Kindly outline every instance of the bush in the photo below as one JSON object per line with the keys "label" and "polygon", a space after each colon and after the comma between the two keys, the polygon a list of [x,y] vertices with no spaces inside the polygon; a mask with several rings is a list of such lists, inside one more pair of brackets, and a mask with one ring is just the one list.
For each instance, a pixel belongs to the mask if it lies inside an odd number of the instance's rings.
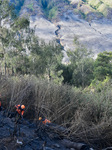
{"label": "bush", "polygon": [[48,0],[41,0],[39,1],[44,11],[44,13],[46,16],[47,17],[50,19],[54,19],[56,17],[57,13],[57,8],[55,3],[53,2],[55,1],[50,0],[52,1]]}
{"label": "bush", "polygon": [[33,3],[30,3],[27,7],[31,10],[33,11],[34,10],[33,5]]}
{"label": "bush", "polygon": [[52,7],[54,8],[50,9],[49,14],[48,18],[49,16],[49,19],[52,19],[56,17],[57,13],[57,8],[56,7]]}
{"label": "bush", "polygon": [[112,124],[112,102],[111,104],[112,98],[112,82],[106,83],[104,88],[101,89],[100,93],[96,92],[91,92],[90,90],[86,91],[79,89],[66,85],[58,85],[48,81],[44,80],[39,80],[34,76],[30,76],[26,75],[28,76],[23,76],[7,78],[2,76],[0,79],[0,91],[2,95],[1,99],[2,105],[10,111],[15,111],[14,105],[19,104],[25,104],[26,107],[24,117],[33,120],[38,120],[38,116],[43,116],[51,120],[51,122],[64,126],[68,128],[69,132],[68,136],[72,136],[77,141],[81,140],[92,145],[92,144],[97,146],[97,148],[102,149],[102,147],[109,146],[112,142],[112,134],[110,134],[112,131],[111,122]]}
{"label": "bush", "polygon": [[[15,105],[24,103],[26,106],[26,113],[25,113],[27,117],[30,117],[28,111],[30,109],[34,110],[32,115],[34,115],[33,118],[33,119],[37,119],[39,115],[40,114],[46,117],[50,118],[55,122],[59,123],[60,124],[68,122],[68,118],[70,117],[70,118],[74,115],[73,114],[80,103],[81,101],[81,92],[76,90],[74,91],[71,87],[67,85],[63,86],[64,85],[58,85],[51,82],[49,82],[45,80],[39,80],[34,76],[22,76],[18,77],[4,78],[4,83],[2,80],[0,81],[2,86],[1,86],[0,90],[3,96],[2,98],[3,100],[3,105],[10,108],[10,110],[13,110]],[[70,116],[70,115],[73,115],[71,117]],[[34,114],[35,111],[35,116]]]}

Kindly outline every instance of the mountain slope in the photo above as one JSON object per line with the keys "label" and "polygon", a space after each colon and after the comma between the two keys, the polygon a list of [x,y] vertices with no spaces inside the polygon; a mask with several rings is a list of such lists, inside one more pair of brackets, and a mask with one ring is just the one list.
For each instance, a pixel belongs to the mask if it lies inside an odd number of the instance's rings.
{"label": "mountain slope", "polygon": [[[58,42],[61,43],[65,50],[65,51],[69,49],[73,50],[75,47],[73,43],[75,37],[76,38],[77,38],[80,43],[84,45],[88,48],[92,50],[95,55],[100,52],[105,51],[111,51],[112,43],[111,44],[112,34],[112,17],[111,13],[112,5],[111,1],[106,0],[102,0],[100,4],[98,0],[93,1],[87,0],[80,1],[82,0],[70,0],[72,1],[64,0],[51,0],[53,1],[45,0],[39,0],[41,1],[35,0],[24,0],[24,4],[21,8],[20,12],[20,16],[26,16],[30,17],[30,19],[31,25],[30,23],[31,29],[35,27],[36,31],[36,35],[48,42],[48,41],[57,39]],[[103,5],[107,6],[104,12]],[[108,9],[108,13],[104,14]],[[67,58],[65,58],[65,61],[67,61]]]}

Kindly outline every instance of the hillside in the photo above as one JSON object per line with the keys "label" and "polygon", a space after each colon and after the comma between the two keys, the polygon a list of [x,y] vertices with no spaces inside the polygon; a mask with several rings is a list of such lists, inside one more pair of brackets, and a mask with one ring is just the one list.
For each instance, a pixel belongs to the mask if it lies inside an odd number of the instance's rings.
{"label": "hillside", "polygon": [[[8,0],[0,0],[0,150],[82,150],[107,150],[112,149],[112,125],[112,53],[111,49],[112,45],[111,41],[112,37],[112,20],[98,10],[101,4],[108,5],[102,1],[102,3],[91,3],[94,1],[79,1],[71,2],[67,0],[60,1],[58,0],[23,0],[25,1],[11,0],[14,5],[10,5]],[[95,60],[92,54],[91,49],[96,57],[97,56]],[[83,10],[88,10],[88,14]],[[66,64],[62,63],[63,61],[68,63]],[[111,9],[110,3],[109,5],[109,9]],[[85,6],[88,5],[90,9]]]}
{"label": "hillside", "polygon": [[[30,17],[30,24],[31,28],[35,27],[36,31],[36,35],[43,39],[47,42],[57,39],[58,42],[63,46],[65,51],[69,49],[71,49],[71,50],[75,48],[74,43],[73,45],[74,38],[78,38],[78,41],[83,44],[88,48],[92,50],[95,55],[99,53],[100,52],[107,51],[111,51],[112,43],[111,44],[112,34],[112,5],[111,1],[106,1],[102,0],[99,4],[97,0],[95,2],[91,1],[76,1],[72,0],[70,1],[72,2],[63,0],[61,1],[57,0],[51,1],[46,1],[26,0],[23,2],[25,3],[21,5],[20,13],[19,11],[20,16],[25,16]],[[65,55],[65,60],[63,61],[67,61],[66,53],[64,51]]]}
{"label": "hillside", "polygon": [[[111,135],[112,128],[111,126],[112,120],[111,116],[112,112],[112,91],[112,82],[107,83],[101,87],[101,92],[98,92],[96,88],[95,91],[89,90],[88,92],[84,90],[82,91],[78,89],[65,85],[57,85],[51,82],[47,82],[44,80],[40,80],[33,76],[22,76],[18,77],[13,77],[9,78],[5,77],[1,77],[0,82],[1,83],[0,90],[1,95],[0,100],[2,105],[3,111],[0,111],[0,150],[63,150],[108,150],[108,146],[111,150],[112,141],[112,133]],[[23,117],[20,121],[16,122],[17,118],[15,115],[16,108],[14,106],[18,104],[25,104],[25,109]],[[38,119],[40,116],[44,117],[50,120],[52,122],[49,124],[44,124]]]}
{"label": "hillside", "polygon": [[99,18],[100,17],[104,17],[110,19],[112,19],[112,0],[99,0],[101,1],[97,0],[70,0],[72,5],[76,5],[82,14],[84,15],[85,19],[87,19],[89,15],[92,17],[92,14],[96,14],[94,15]]}

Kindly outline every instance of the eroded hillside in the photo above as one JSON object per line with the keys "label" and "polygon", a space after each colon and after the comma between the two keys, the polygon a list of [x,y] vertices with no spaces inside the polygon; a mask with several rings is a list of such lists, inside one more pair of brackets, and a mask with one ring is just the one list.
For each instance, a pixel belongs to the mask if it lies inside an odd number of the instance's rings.
{"label": "eroded hillside", "polygon": [[[112,43],[111,44],[112,34],[112,14],[111,16],[112,10],[112,2],[110,1],[106,1],[102,0],[100,3],[98,0],[93,1],[85,0],[81,1],[77,0],[78,1],[70,0],[72,1],[64,0],[60,1],[58,0],[48,1],[43,0],[39,1],[35,0],[24,0],[24,4],[21,8],[20,12],[20,16],[26,16],[30,17],[30,24],[31,28],[35,27],[36,31],[36,35],[48,42],[48,41],[57,39],[58,42],[64,47],[65,51],[69,49],[74,49],[75,47],[73,42],[75,37],[76,38],[77,38],[79,42],[87,47],[87,48],[92,49],[95,55],[100,52],[105,51],[111,51]],[[65,58],[65,61],[67,61],[67,58]]]}

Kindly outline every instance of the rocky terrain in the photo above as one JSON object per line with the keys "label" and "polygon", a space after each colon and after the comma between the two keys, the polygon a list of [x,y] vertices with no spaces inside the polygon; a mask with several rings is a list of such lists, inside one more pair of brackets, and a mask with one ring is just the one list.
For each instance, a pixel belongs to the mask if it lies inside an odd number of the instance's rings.
{"label": "rocky terrain", "polygon": [[[31,28],[35,27],[36,31],[36,35],[47,42],[57,39],[57,41],[61,43],[61,44],[64,48],[65,51],[69,49],[74,50],[75,46],[73,42],[75,37],[77,37],[78,41],[86,47],[92,50],[94,54],[95,55],[96,55],[100,52],[107,51],[111,51],[112,44],[111,39],[112,41],[112,24],[111,15],[110,13],[110,18],[106,18],[93,12],[91,12],[91,9],[84,4],[82,3],[79,9],[83,11],[88,11],[88,14],[85,19],[81,14],[82,13],[76,13],[77,8],[79,3],[79,1],[71,1],[71,5],[65,2],[55,1],[57,5],[58,11],[56,18],[54,19],[48,20],[50,19],[46,18],[40,5],[38,1],[34,0],[28,1],[30,0],[25,0],[24,4],[20,12],[21,15],[28,15],[29,13],[30,19],[30,24]],[[28,8],[29,4],[30,6],[32,3],[33,10],[30,9],[32,8]],[[67,61],[67,57],[66,56],[65,61]]]}

